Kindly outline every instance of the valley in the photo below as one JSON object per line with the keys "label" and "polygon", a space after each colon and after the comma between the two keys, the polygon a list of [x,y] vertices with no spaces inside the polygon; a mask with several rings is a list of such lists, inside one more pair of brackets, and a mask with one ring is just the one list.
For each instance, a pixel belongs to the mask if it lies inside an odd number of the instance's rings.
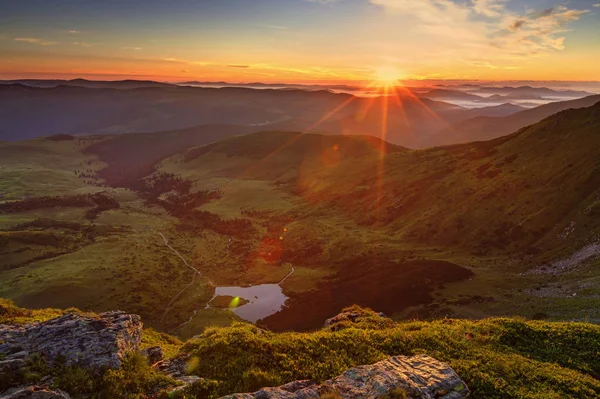
{"label": "valley", "polygon": [[[51,137],[1,144],[3,181],[0,242],[0,295],[26,307],[73,307],[96,311],[119,308],[140,314],[149,326],[187,338],[199,333],[208,325],[227,325],[242,318],[276,331],[314,329],[345,307],[356,304],[379,310],[397,319],[504,316],[599,321],[598,256],[576,256],[568,268],[552,267],[584,248],[597,246],[600,230],[600,165],[597,158],[599,106],[565,111],[514,134],[491,141],[414,151],[367,136],[343,136],[267,131],[216,139],[227,130],[206,128],[163,133]],[[275,287],[275,291],[252,291],[249,287]],[[265,313],[259,304],[275,308]]]}

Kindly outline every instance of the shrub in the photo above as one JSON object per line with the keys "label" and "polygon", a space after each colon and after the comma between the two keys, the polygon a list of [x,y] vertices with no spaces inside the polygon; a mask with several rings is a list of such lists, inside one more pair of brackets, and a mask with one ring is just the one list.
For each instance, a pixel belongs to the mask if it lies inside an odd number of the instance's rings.
{"label": "shrub", "polygon": [[178,383],[173,379],[157,372],[149,365],[147,359],[139,353],[130,353],[124,360],[121,368],[116,370],[108,370],[104,375],[101,384],[103,388],[100,395],[101,398],[110,399],[138,399],[147,396],[155,396],[161,391],[177,385]]}

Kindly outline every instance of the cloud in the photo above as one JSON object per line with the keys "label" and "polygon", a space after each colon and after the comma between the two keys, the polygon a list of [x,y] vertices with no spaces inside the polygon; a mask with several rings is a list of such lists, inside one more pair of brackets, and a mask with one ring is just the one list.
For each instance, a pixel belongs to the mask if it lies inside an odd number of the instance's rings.
{"label": "cloud", "polygon": [[42,45],[42,46],[59,44],[57,42],[42,40],[44,39],[34,38],[24,37],[14,38],[15,41],[28,43],[31,44]]}
{"label": "cloud", "polygon": [[229,64],[231,65],[227,65],[227,67],[234,68],[250,68],[250,66],[248,65],[239,65]]}
{"label": "cloud", "polygon": [[515,21],[510,24],[509,28],[511,31],[515,31],[523,27],[527,22],[526,20],[522,19],[516,19]]}
{"label": "cloud", "polygon": [[142,47],[134,47],[124,46],[126,47],[121,47],[121,50],[130,51],[138,51],[142,50]]}
{"label": "cloud", "polygon": [[77,30],[69,30],[68,33],[73,34],[78,34],[82,32],[78,30]]}
{"label": "cloud", "polygon": [[477,13],[489,17],[495,17],[500,15],[504,10],[505,4],[505,0],[472,0],[473,10]]}
{"label": "cloud", "polygon": [[503,63],[513,68],[515,63],[524,57],[541,55],[546,53],[563,50],[567,43],[563,32],[568,32],[567,25],[581,18],[588,10],[571,9],[563,5],[541,10],[533,10],[519,15],[506,7],[506,0],[471,0],[458,2],[451,0],[368,0],[371,4],[382,7],[392,17],[396,16],[405,20],[405,31],[415,31],[421,37],[432,37],[438,48],[436,49],[450,57],[466,60],[478,59],[478,66],[489,68],[504,68]]}
{"label": "cloud", "polygon": [[92,47],[93,45],[94,44],[83,42],[73,42],[73,46],[74,45],[82,47]]}

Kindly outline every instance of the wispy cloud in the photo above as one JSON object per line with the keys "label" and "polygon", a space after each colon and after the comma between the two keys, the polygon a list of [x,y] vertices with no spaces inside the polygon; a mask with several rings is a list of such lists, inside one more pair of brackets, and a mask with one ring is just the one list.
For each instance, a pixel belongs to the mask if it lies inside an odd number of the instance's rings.
{"label": "wispy cloud", "polygon": [[44,40],[39,38],[21,37],[13,39],[15,40],[15,41],[38,45],[46,46],[47,45],[53,45],[58,44],[57,42]]}
{"label": "wispy cloud", "polygon": [[69,30],[68,33],[73,34],[78,34],[82,32],[78,30],[77,30]]}
{"label": "wispy cloud", "polygon": [[530,11],[524,14],[517,14],[506,7],[507,0],[472,0],[462,3],[449,0],[369,0],[372,4],[384,7],[389,14],[412,18],[414,28],[422,35],[435,37],[442,50],[451,51],[455,57],[473,58],[477,54],[481,66],[487,68],[498,63],[513,63],[517,58],[564,50],[568,24],[581,18],[588,10],[571,9],[563,5],[556,6],[548,9]]}
{"label": "wispy cloud", "polygon": [[142,50],[142,47],[136,47],[124,46],[126,47],[121,47],[121,50],[130,51],[138,51]]}

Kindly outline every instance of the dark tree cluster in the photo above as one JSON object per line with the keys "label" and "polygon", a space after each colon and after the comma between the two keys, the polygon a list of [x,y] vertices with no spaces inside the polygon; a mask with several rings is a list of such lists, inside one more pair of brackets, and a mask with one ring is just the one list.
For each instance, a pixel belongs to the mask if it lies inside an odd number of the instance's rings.
{"label": "dark tree cluster", "polygon": [[224,219],[217,215],[209,212],[197,210],[194,210],[185,214],[178,215],[182,223],[180,228],[187,230],[207,229],[223,235],[240,238],[250,238],[257,234],[257,230],[249,219],[242,218]]}
{"label": "dark tree cluster", "polygon": [[71,196],[52,196],[34,197],[16,201],[11,201],[0,204],[0,214],[24,212],[31,210],[58,207],[94,207],[85,214],[87,218],[93,220],[102,212],[111,209],[118,209],[120,206],[116,200],[102,193],[95,193],[93,194],[82,194]]}

